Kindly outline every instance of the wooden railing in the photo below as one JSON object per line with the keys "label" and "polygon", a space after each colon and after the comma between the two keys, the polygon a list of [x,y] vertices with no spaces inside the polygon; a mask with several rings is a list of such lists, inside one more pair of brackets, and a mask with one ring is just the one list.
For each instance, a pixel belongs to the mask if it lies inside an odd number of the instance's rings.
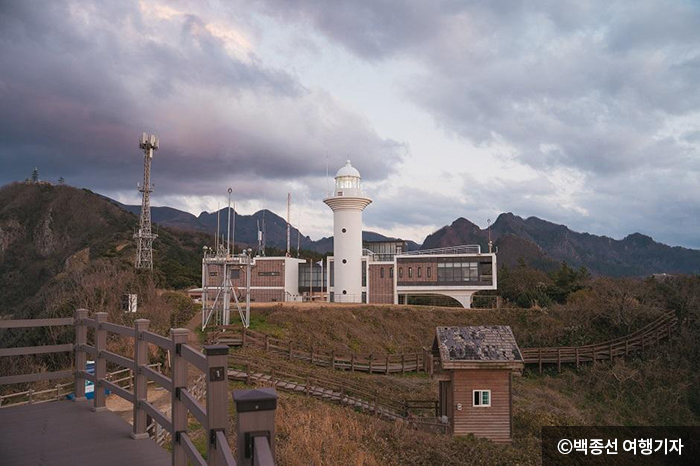
{"label": "wooden railing", "polygon": [[[183,466],[187,464],[226,466],[236,466],[226,438],[226,431],[228,427],[227,376],[228,347],[223,345],[206,345],[203,353],[188,345],[189,330],[185,329],[171,329],[169,338],[148,331],[149,320],[137,319],[132,328],[107,322],[107,313],[96,312],[90,319],[87,310],[79,309],[73,319],[0,320],[0,329],[75,325],[75,343],[15,348],[0,348],[0,357],[75,351],[74,370],[47,372],[0,377],[0,385],[75,377],[73,383],[76,401],[85,400],[85,380],[94,383],[93,407],[95,411],[106,410],[105,389],[133,404],[133,422],[132,437],[136,439],[147,438],[147,420],[149,416],[169,433],[172,439],[172,465]],[[170,416],[166,415],[147,400],[147,384],[151,381],[171,392]],[[172,363],[170,378],[148,363],[148,344],[155,345],[169,352]],[[188,434],[188,414],[196,419],[207,432],[207,460],[198,452]],[[133,359],[112,352],[107,349],[108,332],[134,339]],[[187,386],[189,365],[204,373],[206,405],[202,406]],[[109,377],[106,371],[107,362],[123,368],[115,374],[133,373],[132,381],[124,386],[125,378]],[[250,454],[246,456],[239,450],[239,466],[253,464],[254,458],[268,458],[262,449],[259,457]],[[95,360],[94,375],[85,371],[88,354]],[[87,345],[89,328],[93,333],[94,345]],[[274,436],[268,437],[268,450],[274,450]],[[245,436],[245,432],[238,432],[239,437]],[[255,440],[256,451],[260,442]]]}
{"label": "wooden railing", "polygon": [[[339,370],[368,372],[374,374],[384,374],[414,372],[426,372],[432,375],[435,368],[439,363],[426,347],[416,352],[398,354],[339,354],[316,348],[304,349],[292,341],[278,339],[257,331],[245,329],[237,333],[234,327],[224,326],[210,336],[213,341],[233,346],[256,347],[285,356],[289,359],[301,360],[318,366],[331,367]],[[581,364],[605,360],[610,360],[638,351],[644,351],[670,336],[678,327],[678,320],[674,311],[670,311],[641,329],[628,335],[599,343],[575,347],[520,348],[525,364],[538,364],[541,373],[545,364],[556,364],[560,372],[562,364],[576,364],[577,369]]]}
{"label": "wooden railing", "polygon": [[[75,382],[57,383],[54,387],[42,390],[35,390],[31,389],[4,395],[0,395],[0,408],[4,408],[12,406],[18,406],[28,404],[37,404],[55,401],[59,401],[66,398],[73,393]],[[130,369],[121,369],[116,371],[108,372],[106,376],[107,380],[130,390],[133,386],[133,371]],[[161,363],[157,363],[148,365],[159,373],[161,369]],[[16,399],[18,401],[6,401]]]}
{"label": "wooden railing", "polygon": [[293,373],[241,358],[231,357],[229,361],[230,365],[229,377],[233,380],[243,381],[248,384],[260,384],[271,385],[276,388],[341,404],[375,416],[391,420],[403,420],[418,428],[443,433],[446,426],[439,421],[439,406],[437,400],[401,400],[382,395],[369,389],[365,385],[347,380],[338,381],[311,373]]}
{"label": "wooden railing", "polygon": [[231,327],[226,326],[213,333],[210,337],[210,341],[233,346],[249,346],[261,348],[285,356],[290,360],[294,359],[304,361],[319,366],[354,372],[366,372],[376,374],[383,374],[415,372],[430,372],[430,355],[427,349],[408,353],[392,354],[354,353],[345,355],[313,347],[305,348],[290,340],[283,340],[255,331],[245,328],[239,333]]}
{"label": "wooden railing", "polygon": [[584,363],[594,363],[605,360],[611,361],[615,358],[626,356],[633,352],[644,352],[654,346],[658,346],[663,339],[668,339],[678,327],[678,321],[675,312],[671,311],[663,315],[651,323],[637,331],[622,337],[594,344],[574,347],[521,348],[523,358],[526,364],[537,364],[541,373],[545,364],[556,364],[560,373],[562,364],[575,364],[577,368]]}

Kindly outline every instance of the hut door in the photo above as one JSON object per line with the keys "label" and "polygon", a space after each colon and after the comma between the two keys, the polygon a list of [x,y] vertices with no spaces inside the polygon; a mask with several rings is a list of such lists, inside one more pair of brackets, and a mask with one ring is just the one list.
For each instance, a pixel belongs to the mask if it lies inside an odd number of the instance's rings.
{"label": "hut door", "polygon": [[450,410],[451,402],[450,398],[451,392],[451,381],[439,381],[439,402],[440,416],[451,416]]}

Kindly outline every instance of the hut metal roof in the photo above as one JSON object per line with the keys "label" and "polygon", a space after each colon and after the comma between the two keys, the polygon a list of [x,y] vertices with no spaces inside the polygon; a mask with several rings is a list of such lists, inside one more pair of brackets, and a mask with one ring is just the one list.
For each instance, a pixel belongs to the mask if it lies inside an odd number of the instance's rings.
{"label": "hut metal roof", "polygon": [[444,368],[468,367],[461,363],[468,363],[469,367],[476,363],[482,365],[491,363],[504,364],[509,367],[519,366],[523,365],[523,359],[510,326],[467,326],[463,327],[436,327],[436,342],[441,358],[441,363]]}

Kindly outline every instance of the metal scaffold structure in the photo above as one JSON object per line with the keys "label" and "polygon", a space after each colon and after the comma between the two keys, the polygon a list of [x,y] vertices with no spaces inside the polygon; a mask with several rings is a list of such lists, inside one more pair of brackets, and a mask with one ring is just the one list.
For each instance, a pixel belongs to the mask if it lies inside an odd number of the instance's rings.
{"label": "metal scaffold structure", "polygon": [[157,151],[159,147],[159,139],[154,135],[147,136],[144,132],[139,140],[139,146],[144,152],[144,172],[143,185],[139,186],[139,190],[142,194],[142,205],[140,218],[139,229],[134,235],[137,243],[137,247],[135,263],[136,269],[153,270],[153,255],[152,244],[157,235],[152,233],[152,228],[150,204],[150,194],[153,190],[150,179],[151,163],[155,149]]}
{"label": "metal scaffold structure", "polygon": [[[217,228],[217,242],[214,250],[204,246],[204,256],[202,262],[202,330],[208,325],[228,325],[231,321],[231,300],[233,299],[244,327],[248,328],[250,324],[250,293],[252,268],[255,267],[255,259],[252,249],[245,249],[238,255],[234,255],[234,244],[231,239],[236,237],[231,230],[231,195],[232,191],[229,187],[228,215],[227,220],[227,241],[218,241],[219,235],[218,224]],[[241,273],[245,273],[245,308],[242,308],[239,300],[240,290],[236,284],[241,284]],[[234,221],[235,226],[235,210],[233,211]]]}

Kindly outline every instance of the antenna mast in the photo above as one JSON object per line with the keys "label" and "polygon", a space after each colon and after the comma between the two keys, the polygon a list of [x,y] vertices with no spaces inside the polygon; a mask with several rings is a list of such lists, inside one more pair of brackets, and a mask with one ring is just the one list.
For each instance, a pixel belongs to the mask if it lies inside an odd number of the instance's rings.
{"label": "antenna mast", "polygon": [[227,212],[228,210],[227,229],[227,254],[228,256],[231,252],[231,197],[232,189],[228,187],[228,207]]}
{"label": "antenna mast", "polygon": [[144,132],[139,140],[139,146],[144,152],[144,174],[143,185],[139,190],[142,194],[142,205],[138,232],[134,234],[137,244],[137,248],[135,264],[136,269],[145,269],[153,271],[153,257],[152,244],[157,235],[152,233],[152,228],[150,204],[150,193],[153,191],[150,178],[151,164],[154,152],[159,149],[159,139],[154,135],[147,136]]}
{"label": "antenna mast", "polygon": [[492,253],[493,245],[491,238],[491,233],[490,229],[491,223],[490,217],[488,220],[487,218],[488,230],[488,243],[489,253]]}
{"label": "antenna mast", "polygon": [[288,193],[287,200],[287,242],[286,257],[290,257],[291,248],[290,243],[290,220],[291,198],[291,193]]}
{"label": "antenna mast", "polygon": [[301,208],[299,211],[299,219],[297,227],[298,238],[297,239],[297,258],[299,258],[300,254],[300,233],[301,213]]}

